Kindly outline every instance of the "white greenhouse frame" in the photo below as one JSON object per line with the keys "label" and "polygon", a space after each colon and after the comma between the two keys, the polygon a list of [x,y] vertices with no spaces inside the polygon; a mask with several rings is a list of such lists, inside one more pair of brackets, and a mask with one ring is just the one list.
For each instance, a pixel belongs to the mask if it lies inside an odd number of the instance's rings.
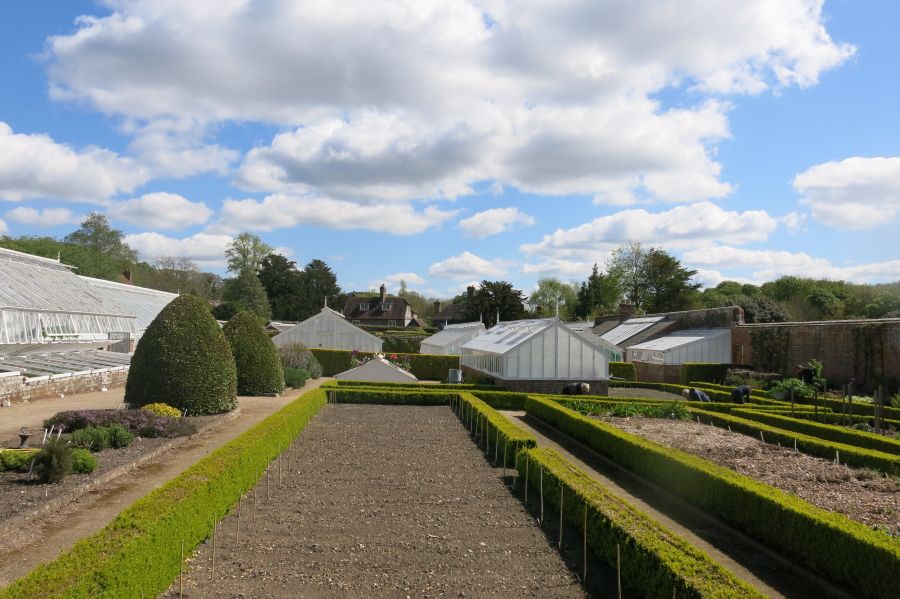
{"label": "white greenhouse frame", "polygon": [[383,343],[381,339],[348,322],[341,314],[327,307],[323,307],[320,312],[272,338],[273,343],[278,347],[283,347],[296,343],[302,344],[308,348],[335,349],[377,353],[381,352]]}
{"label": "white greenhouse frame", "polygon": [[660,338],[634,345],[627,349],[628,361],[647,362],[661,364],[682,364],[688,362],[697,362],[726,364],[732,362],[731,329],[688,329],[675,332]]}
{"label": "white greenhouse frame", "polygon": [[420,347],[420,353],[436,355],[459,355],[463,344],[476,337],[483,334],[487,331],[481,321],[447,325],[444,329],[422,341]]}

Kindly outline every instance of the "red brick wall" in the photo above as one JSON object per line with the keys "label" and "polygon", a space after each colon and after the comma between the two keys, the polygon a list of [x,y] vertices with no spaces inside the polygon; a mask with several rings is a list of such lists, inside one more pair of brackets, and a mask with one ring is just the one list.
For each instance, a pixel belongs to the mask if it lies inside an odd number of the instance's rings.
{"label": "red brick wall", "polygon": [[[894,391],[900,384],[900,319],[881,319],[882,320],[796,323],[779,323],[759,325],[737,325],[732,328],[732,361],[737,364],[747,364],[758,370],[770,370],[786,375],[795,375],[797,365],[805,364],[811,359],[820,360],[824,365],[824,372],[830,386],[844,384],[852,378],[863,388],[870,389],[879,384],[885,384]],[[769,345],[765,355],[754,355],[754,336],[758,337],[756,347],[765,347],[759,342],[760,338],[774,339],[777,335],[782,338],[781,349],[773,351],[771,347],[779,347],[779,341]]]}

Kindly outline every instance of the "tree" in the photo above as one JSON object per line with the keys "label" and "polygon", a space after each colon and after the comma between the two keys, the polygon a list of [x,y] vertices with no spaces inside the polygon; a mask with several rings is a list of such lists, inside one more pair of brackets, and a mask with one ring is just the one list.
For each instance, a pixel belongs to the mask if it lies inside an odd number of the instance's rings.
{"label": "tree", "polygon": [[483,280],[471,299],[465,298],[465,318],[470,321],[476,321],[480,319],[489,327],[496,324],[498,313],[501,321],[508,321],[522,319],[525,315],[525,298],[521,290],[514,289],[511,283],[503,281],[491,281]]}
{"label": "tree", "polygon": [[267,321],[271,318],[272,311],[264,288],[255,273],[249,270],[245,270],[236,277],[225,281],[222,297],[229,309],[236,313],[242,310],[249,310],[262,320]]}
{"label": "tree", "polygon": [[642,306],[646,311],[653,313],[683,310],[691,307],[692,303],[699,299],[697,291],[700,287],[700,283],[692,283],[691,279],[698,271],[685,269],[678,260],[660,248],[653,248],[645,255],[642,273],[644,298]]}
{"label": "tree", "polygon": [[558,316],[563,320],[569,320],[575,311],[576,297],[576,290],[573,284],[563,282],[555,278],[549,277],[539,279],[537,289],[530,295],[529,302],[538,317],[545,317]]}
{"label": "tree", "polygon": [[249,271],[255,275],[258,271],[264,258],[272,252],[272,248],[261,240],[258,236],[248,232],[242,232],[228,245],[225,254],[228,259],[228,271],[237,274]]}
{"label": "tree", "polygon": [[329,298],[329,305],[336,309],[343,304],[338,296],[342,295],[341,289],[338,285],[336,275],[326,263],[319,259],[313,259],[305,266],[303,272],[303,282],[307,295],[307,309],[308,313],[304,318],[312,315],[319,311],[325,304],[325,299]]}
{"label": "tree", "polygon": [[578,289],[574,313],[576,317],[584,319],[604,313],[617,310],[622,294],[621,282],[615,272],[604,274],[599,272],[598,264],[594,263],[591,275],[586,282],[582,283]]}
{"label": "tree", "polygon": [[170,302],[157,316],[143,334],[131,362],[125,392],[125,402],[132,408],[159,402],[166,403],[194,415],[216,414],[231,411],[236,407],[236,367],[230,346],[217,322],[213,318],[205,301],[194,296],[182,295]]}
{"label": "tree", "polygon": [[619,281],[625,297],[638,309],[643,309],[647,284],[644,272],[646,258],[648,253],[639,242],[630,241],[615,249],[607,264],[607,271]]}
{"label": "tree", "polygon": [[111,228],[105,215],[97,212],[92,212],[83,221],[80,228],[64,238],[65,242],[87,247],[98,253],[115,258],[124,262],[136,262],[137,254],[124,241],[123,231]]}
{"label": "tree", "polygon": [[273,319],[280,320],[303,320],[307,311],[307,295],[304,285],[304,273],[296,268],[296,263],[278,254],[273,253],[266,256],[262,261],[258,277],[266,292],[271,305]]}
{"label": "tree", "polygon": [[241,311],[231,318],[222,329],[230,344],[237,369],[237,392],[241,395],[256,396],[273,393],[281,393],[284,389],[284,374],[281,359],[271,339],[254,314],[248,311]]}

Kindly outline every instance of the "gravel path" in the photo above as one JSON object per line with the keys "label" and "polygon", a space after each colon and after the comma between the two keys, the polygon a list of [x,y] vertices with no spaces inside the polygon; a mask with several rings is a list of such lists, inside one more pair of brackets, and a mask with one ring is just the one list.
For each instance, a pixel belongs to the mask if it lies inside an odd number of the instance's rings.
{"label": "gravel path", "polygon": [[[238,518],[233,512],[219,526],[214,581],[209,581],[212,552],[209,542],[199,548],[185,574],[185,596],[222,597],[585,597],[585,592],[546,537],[468,437],[447,407],[328,405],[283,457],[284,487],[278,489],[278,466],[270,467],[271,500],[264,481],[243,501],[240,539],[237,535]],[[177,582],[164,597],[178,597]]]}
{"label": "gravel path", "polygon": [[819,458],[763,442],[753,437],[700,423],[646,418],[603,418],[607,421],[626,431],[693,454],[788,492],[824,509],[842,514],[868,525],[880,525],[894,531],[900,531],[900,479],[881,475],[871,470],[850,468]]}

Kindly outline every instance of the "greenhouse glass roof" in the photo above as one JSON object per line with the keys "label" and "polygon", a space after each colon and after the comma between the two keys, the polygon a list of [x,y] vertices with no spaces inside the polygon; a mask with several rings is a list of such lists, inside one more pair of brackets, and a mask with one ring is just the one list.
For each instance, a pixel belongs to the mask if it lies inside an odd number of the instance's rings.
{"label": "greenhouse glass roof", "polygon": [[613,329],[601,335],[602,339],[614,345],[618,345],[650,327],[656,323],[665,319],[665,316],[655,316],[651,317],[641,317],[628,319]]}
{"label": "greenhouse glass roof", "polygon": [[467,350],[471,350],[499,354],[505,353],[530,337],[554,325],[558,320],[554,318],[545,319],[522,320],[499,323],[481,335],[470,340],[463,346]]}
{"label": "greenhouse glass roof", "polygon": [[130,363],[131,354],[92,350],[73,351],[31,353],[23,355],[0,356],[0,372],[18,372],[26,377],[51,376],[99,370],[114,369],[128,367]]}
{"label": "greenhouse glass roof", "polygon": [[127,314],[132,314],[136,316],[137,326],[140,331],[145,330],[162,309],[178,296],[177,294],[87,277],[78,277],[86,282],[100,295],[107,301],[118,306]]}

